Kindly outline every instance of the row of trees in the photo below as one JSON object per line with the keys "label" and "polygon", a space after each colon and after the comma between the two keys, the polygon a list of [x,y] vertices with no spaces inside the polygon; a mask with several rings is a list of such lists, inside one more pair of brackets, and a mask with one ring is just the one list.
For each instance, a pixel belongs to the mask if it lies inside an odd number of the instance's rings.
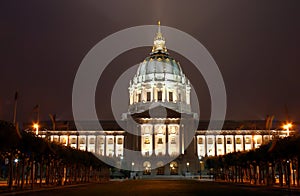
{"label": "row of trees", "polygon": [[299,162],[300,158],[300,135],[289,137],[279,139],[281,138],[275,138],[269,143],[261,146],[260,148],[246,152],[236,152],[217,157],[208,157],[206,160],[206,167],[212,170],[216,179],[221,179],[226,181],[257,184],[273,185],[278,184],[281,186],[299,186],[300,166]]}
{"label": "row of trees", "polygon": [[91,180],[98,181],[109,177],[109,172],[108,167],[91,153],[64,146],[60,144],[51,142],[41,138],[37,137],[31,133],[23,131],[19,131],[9,122],[0,121],[0,146],[1,166],[6,165],[8,173],[8,187],[10,190],[14,187],[23,189],[25,184],[31,184],[32,189],[37,183],[41,186],[43,182],[47,185],[54,184],[60,185],[83,182],[88,182]]}

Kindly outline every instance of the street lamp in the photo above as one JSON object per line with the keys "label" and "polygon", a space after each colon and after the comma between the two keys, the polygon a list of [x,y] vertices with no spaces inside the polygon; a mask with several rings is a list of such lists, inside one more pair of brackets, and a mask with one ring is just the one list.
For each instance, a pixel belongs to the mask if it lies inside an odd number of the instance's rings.
{"label": "street lamp", "polygon": [[189,162],[186,163],[187,167],[187,172],[189,172]]}
{"label": "street lamp", "polygon": [[287,136],[289,136],[289,130],[292,126],[292,124],[290,123],[286,123],[288,124],[283,125],[283,127],[287,132]]}
{"label": "street lamp", "polygon": [[204,161],[200,160],[200,180],[202,177],[202,166],[203,162]]}
{"label": "street lamp", "polygon": [[134,170],[134,167],[135,163],[133,162],[130,164],[132,165],[131,178],[135,179],[135,174],[133,170]]}
{"label": "street lamp", "polygon": [[36,131],[36,135],[38,135],[39,128],[39,124],[35,123],[34,122],[33,127],[35,130]]}

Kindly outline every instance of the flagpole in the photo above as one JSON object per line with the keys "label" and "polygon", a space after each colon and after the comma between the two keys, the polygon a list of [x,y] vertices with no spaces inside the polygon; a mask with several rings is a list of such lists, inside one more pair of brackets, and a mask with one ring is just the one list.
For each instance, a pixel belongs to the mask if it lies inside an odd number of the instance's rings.
{"label": "flagpole", "polygon": [[17,110],[17,106],[18,92],[15,93],[14,106],[14,112],[13,119],[13,123],[16,127],[16,118]]}
{"label": "flagpole", "polygon": [[40,120],[40,106],[38,103],[34,108],[34,109],[36,113],[36,123],[39,124]]}
{"label": "flagpole", "polygon": [[39,125],[39,116],[40,110],[40,106],[38,104],[37,109],[37,122]]}

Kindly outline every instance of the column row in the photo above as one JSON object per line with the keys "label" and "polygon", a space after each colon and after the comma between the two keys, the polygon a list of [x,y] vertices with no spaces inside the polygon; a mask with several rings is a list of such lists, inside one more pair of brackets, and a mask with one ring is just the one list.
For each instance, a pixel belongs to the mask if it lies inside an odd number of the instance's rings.
{"label": "column row", "polygon": [[269,141],[273,137],[270,135],[198,135],[196,136],[197,148],[197,153],[199,157],[210,156],[222,155],[233,152],[241,151],[245,151],[257,148],[264,142],[265,143]]}
{"label": "column row", "polygon": [[162,124],[154,124],[156,125],[148,124],[144,124],[142,125],[141,126],[141,152],[143,156],[150,156],[153,154],[153,150],[155,156],[163,156],[167,154],[171,156],[177,156],[180,152],[179,125],[177,124],[168,124],[170,125]]}
{"label": "column row", "polygon": [[111,157],[115,156],[117,157],[121,157],[123,156],[124,146],[124,136],[122,135],[78,135],[80,136],[74,135],[51,135],[50,137],[51,141],[56,142],[58,142],[66,146],[70,146],[70,147],[85,151],[88,151],[96,154],[102,156],[107,156]]}

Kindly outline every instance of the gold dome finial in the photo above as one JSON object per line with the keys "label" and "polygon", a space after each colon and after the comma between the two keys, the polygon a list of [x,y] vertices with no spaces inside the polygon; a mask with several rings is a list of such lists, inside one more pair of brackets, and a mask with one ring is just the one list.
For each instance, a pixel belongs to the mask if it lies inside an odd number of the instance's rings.
{"label": "gold dome finial", "polygon": [[159,19],[158,24],[158,33],[156,33],[161,35],[159,36],[163,36],[161,34],[161,29],[160,24],[161,24]]}
{"label": "gold dome finial", "polygon": [[156,52],[160,51],[163,52],[167,52],[167,49],[166,49],[164,37],[162,36],[161,29],[161,23],[162,22],[158,21],[158,31],[155,38],[154,39],[154,43],[153,47],[152,52]]}

